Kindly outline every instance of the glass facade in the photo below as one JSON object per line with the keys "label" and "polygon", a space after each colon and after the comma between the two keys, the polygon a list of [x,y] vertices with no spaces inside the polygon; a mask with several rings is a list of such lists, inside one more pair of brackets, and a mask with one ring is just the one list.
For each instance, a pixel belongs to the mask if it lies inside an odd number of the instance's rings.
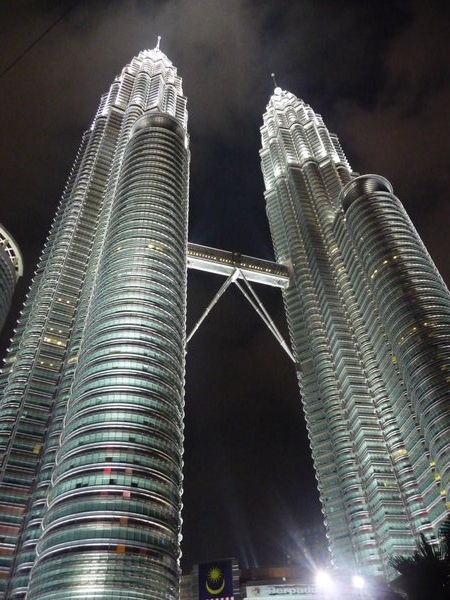
{"label": "glass facade", "polygon": [[450,295],[406,213],[387,180],[374,174],[360,177],[353,173],[335,135],[329,133],[320,116],[295,96],[276,87],[263,118],[261,155],[267,211],[277,260],[291,267],[291,285],[283,292],[292,342],[299,367],[299,381],[331,553],[336,566],[367,573],[391,575],[388,563],[391,554],[412,552],[420,532],[436,540],[438,527],[447,512],[446,496],[449,483],[450,408],[448,403],[450,346]]}
{"label": "glass facade", "polygon": [[86,132],[36,272],[1,377],[0,444],[4,457],[0,473],[0,598],[166,598],[174,598],[178,594],[184,378],[188,177],[189,159],[186,102],[175,67],[158,48],[142,52],[126,66],[103,97],[91,128]]}

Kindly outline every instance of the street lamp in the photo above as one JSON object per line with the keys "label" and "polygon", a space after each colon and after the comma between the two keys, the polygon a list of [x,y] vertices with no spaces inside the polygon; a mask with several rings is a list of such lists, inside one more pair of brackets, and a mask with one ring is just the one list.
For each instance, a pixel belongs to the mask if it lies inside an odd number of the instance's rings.
{"label": "street lamp", "polygon": [[316,573],[315,580],[317,588],[321,590],[326,593],[330,593],[335,587],[333,580],[328,572],[320,570]]}
{"label": "street lamp", "polygon": [[364,579],[364,578],[359,575],[353,575],[352,580],[352,584],[354,588],[358,589],[362,589],[364,588],[366,583]]}

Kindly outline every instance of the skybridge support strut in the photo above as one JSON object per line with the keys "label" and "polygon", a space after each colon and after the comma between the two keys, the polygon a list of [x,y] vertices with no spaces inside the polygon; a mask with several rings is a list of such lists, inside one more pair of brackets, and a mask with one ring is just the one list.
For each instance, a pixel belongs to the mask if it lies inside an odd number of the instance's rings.
{"label": "skybridge support strut", "polygon": [[186,344],[190,341],[193,336],[207,316],[211,310],[231,284],[234,282],[239,275],[238,269],[235,269],[222,285],[217,292],[210,303],[207,307],[202,315],[188,336],[186,340]]}
{"label": "skybridge support strut", "polygon": [[268,313],[266,309],[249,282],[243,274],[241,274],[247,288],[250,292],[250,296],[246,291],[239,281],[236,278],[235,284],[257,313],[261,318],[293,363],[297,363],[288,345]]}
{"label": "skybridge support strut", "polygon": [[[262,302],[259,298],[242,270],[236,266],[231,273],[219,289],[188,336],[186,342],[187,344],[199,328],[210,312],[231,284],[235,283],[238,288],[263,321],[278,342],[291,360],[296,363],[295,359],[288,345],[279,331]],[[242,279],[244,285],[238,280]]]}

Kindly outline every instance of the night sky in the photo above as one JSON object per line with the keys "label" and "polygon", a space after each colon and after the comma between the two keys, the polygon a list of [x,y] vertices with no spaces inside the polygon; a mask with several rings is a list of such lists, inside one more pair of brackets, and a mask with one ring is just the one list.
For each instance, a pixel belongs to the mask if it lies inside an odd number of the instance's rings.
{"label": "night sky", "polygon": [[[64,1],[3,0],[0,9],[0,71],[9,65],[73,4],[73,9],[0,79],[0,181],[2,192],[0,221],[14,235],[24,254],[26,270],[3,342],[6,346],[84,129],[89,127],[101,96],[121,68],[142,49],[155,47],[156,35],[162,35],[161,48],[178,68],[188,100],[191,143],[190,241],[273,259],[263,199],[263,185],[259,165],[259,129],[272,86],[270,72],[275,71],[279,85],[301,97],[323,116],[329,129],[337,133],[354,170],[381,174],[390,179],[446,281],[450,281],[448,257],[450,216],[449,187],[450,128],[449,121],[450,91],[450,2],[443,2],[272,0]],[[236,555],[243,566],[281,564],[302,527],[321,521],[320,508],[293,366],[236,288],[230,288],[190,343],[187,359],[183,566],[188,569],[194,562]],[[190,273],[188,296],[188,331],[221,284],[221,278],[201,273]],[[286,336],[280,291],[257,288],[273,317]]]}

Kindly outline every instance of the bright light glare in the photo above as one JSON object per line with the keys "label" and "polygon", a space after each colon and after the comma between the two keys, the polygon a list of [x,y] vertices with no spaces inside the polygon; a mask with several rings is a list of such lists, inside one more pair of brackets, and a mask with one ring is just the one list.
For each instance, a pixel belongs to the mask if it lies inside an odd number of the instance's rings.
{"label": "bright light glare", "polygon": [[330,591],[333,587],[333,581],[331,577],[327,572],[323,571],[318,571],[316,574],[315,579],[317,587],[322,590],[326,590]]}
{"label": "bright light glare", "polygon": [[359,575],[354,575],[352,578],[352,583],[354,588],[361,589],[365,587],[365,582],[364,578]]}

